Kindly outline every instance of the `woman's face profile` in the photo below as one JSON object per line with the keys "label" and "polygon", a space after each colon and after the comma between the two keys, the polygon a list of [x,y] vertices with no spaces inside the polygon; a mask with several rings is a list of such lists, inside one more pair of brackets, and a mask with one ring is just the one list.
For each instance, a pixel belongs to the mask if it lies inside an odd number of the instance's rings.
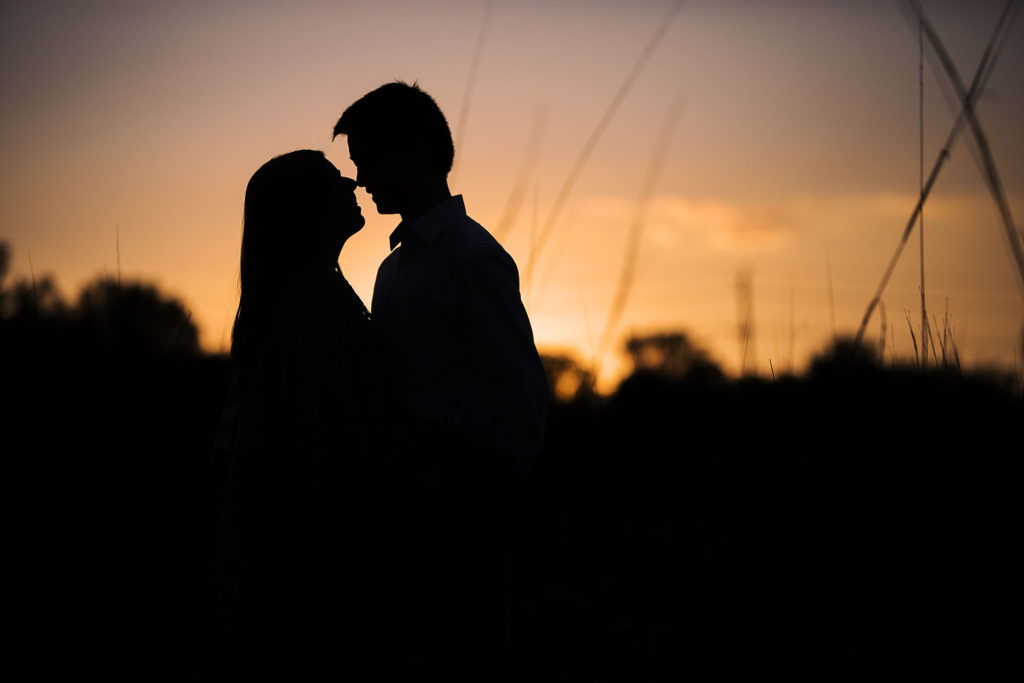
{"label": "woman's face profile", "polygon": [[343,245],[348,238],[355,234],[366,224],[355,196],[356,181],[340,175],[340,171],[334,171],[336,181],[333,185],[333,190],[329,200],[330,204],[328,229],[331,237],[332,258],[336,261]]}

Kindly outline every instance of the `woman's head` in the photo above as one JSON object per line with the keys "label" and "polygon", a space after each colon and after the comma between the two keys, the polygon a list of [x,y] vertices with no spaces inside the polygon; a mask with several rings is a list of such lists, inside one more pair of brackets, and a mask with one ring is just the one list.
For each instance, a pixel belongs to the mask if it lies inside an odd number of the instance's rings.
{"label": "woman's head", "polygon": [[241,296],[232,337],[233,353],[240,338],[259,328],[290,283],[300,274],[337,269],[338,256],[345,241],[363,227],[364,220],[354,196],[355,182],[342,176],[320,151],[300,150],[276,157],[265,163],[250,179],[245,194],[240,273]]}
{"label": "woman's head", "polygon": [[249,284],[279,288],[294,275],[311,269],[334,268],[342,245],[363,226],[364,221],[354,196],[355,181],[342,177],[337,169],[319,151],[301,150],[276,157],[264,164],[251,178],[246,188],[241,263],[242,290]]}

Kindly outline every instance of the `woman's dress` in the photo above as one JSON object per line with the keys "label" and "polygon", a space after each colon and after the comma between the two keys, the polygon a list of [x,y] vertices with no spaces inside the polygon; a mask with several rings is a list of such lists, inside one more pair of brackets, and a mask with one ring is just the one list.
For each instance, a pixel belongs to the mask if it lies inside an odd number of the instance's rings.
{"label": "woman's dress", "polygon": [[286,290],[277,307],[261,350],[237,372],[219,428],[214,457],[223,480],[216,564],[216,585],[222,618],[223,645],[232,670],[242,666],[266,673],[268,668],[322,667],[342,651],[357,652],[367,617],[372,611],[372,591],[362,590],[372,582],[375,503],[381,483],[381,400],[371,316],[340,272],[303,275]]}

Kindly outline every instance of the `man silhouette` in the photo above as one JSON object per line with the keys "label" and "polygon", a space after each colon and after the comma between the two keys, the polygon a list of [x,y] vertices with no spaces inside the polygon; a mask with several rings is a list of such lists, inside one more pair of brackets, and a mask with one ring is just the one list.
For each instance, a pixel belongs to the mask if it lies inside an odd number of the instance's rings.
{"label": "man silhouette", "polygon": [[512,258],[484,228],[467,216],[462,196],[452,196],[446,180],[454,158],[452,137],[444,116],[434,100],[417,86],[394,81],[369,93],[350,106],[336,124],[333,135],[346,134],[351,158],[357,168],[357,184],[367,189],[380,214],[399,214],[402,220],[389,238],[392,251],[379,267],[371,307],[408,425],[404,461],[414,483],[401,505],[407,509],[411,571],[419,576],[412,580],[405,617],[416,625],[409,637],[418,674],[432,671],[451,679],[497,680],[503,670],[507,632],[504,549],[509,494],[541,449],[548,397],[547,383],[520,294],[517,268]]}

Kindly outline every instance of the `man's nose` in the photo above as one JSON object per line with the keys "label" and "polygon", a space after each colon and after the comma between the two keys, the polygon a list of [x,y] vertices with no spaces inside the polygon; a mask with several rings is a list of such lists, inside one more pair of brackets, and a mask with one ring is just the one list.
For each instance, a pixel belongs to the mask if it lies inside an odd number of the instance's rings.
{"label": "man's nose", "polygon": [[345,191],[354,191],[357,186],[357,181],[347,177],[342,176],[341,179],[343,187]]}
{"label": "man's nose", "polygon": [[366,181],[366,171],[361,170],[357,167],[357,176],[355,182],[358,187],[365,187]]}

